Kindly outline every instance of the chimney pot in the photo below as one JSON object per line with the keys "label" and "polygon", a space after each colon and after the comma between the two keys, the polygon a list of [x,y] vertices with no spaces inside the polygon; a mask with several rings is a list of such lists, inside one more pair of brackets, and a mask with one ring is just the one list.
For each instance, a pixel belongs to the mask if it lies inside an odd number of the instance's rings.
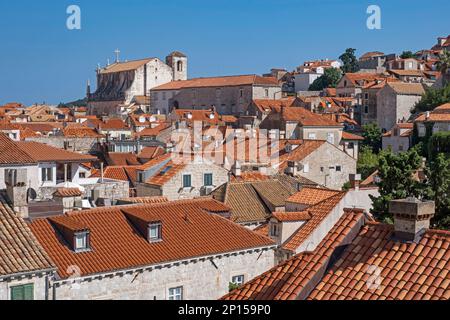
{"label": "chimney pot", "polygon": [[416,242],[420,240],[425,231],[430,227],[430,221],[435,213],[435,205],[434,201],[421,201],[414,197],[410,197],[406,199],[394,200],[389,203],[389,212],[393,214],[394,220],[395,237],[400,240],[407,241],[412,241]]}

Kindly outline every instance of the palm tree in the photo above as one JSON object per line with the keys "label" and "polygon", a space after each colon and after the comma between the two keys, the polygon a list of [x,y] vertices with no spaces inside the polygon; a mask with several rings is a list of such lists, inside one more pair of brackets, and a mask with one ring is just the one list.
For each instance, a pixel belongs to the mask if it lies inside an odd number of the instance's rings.
{"label": "palm tree", "polygon": [[446,83],[450,82],[450,76],[448,72],[448,70],[450,67],[450,52],[445,49],[444,49],[442,53],[439,56],[439,60],[436,65],[437,66],[437,70],[441,72],[442,76],[443,84],[444,87]]}

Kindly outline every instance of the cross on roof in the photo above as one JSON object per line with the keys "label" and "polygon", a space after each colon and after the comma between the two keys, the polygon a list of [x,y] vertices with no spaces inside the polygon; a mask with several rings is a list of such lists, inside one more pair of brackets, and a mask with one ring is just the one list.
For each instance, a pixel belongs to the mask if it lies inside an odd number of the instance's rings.
{"label": "cross on roof", "polygon": [[119,60],[120,50],[118,49],[117,48],[114,52],[116,55],[116,61],[118,64]]}

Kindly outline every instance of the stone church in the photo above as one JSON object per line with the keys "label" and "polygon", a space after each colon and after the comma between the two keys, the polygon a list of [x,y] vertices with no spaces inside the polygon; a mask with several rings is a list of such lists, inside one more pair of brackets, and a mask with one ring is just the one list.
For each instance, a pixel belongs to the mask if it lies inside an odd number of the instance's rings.
{"label": "stone church", "polygon": [[118,60],[114,63],[103,68],[97,69],[97,88],[95,92],[91,94],[89,84],[87,89],[88,107],[88,113],[92,115],[119,115],[123,113],[123,109],[133,104],[144,108],[149,107],[150,99],[150,89],[172,81],[183,80],[187,80],[188,61],[186,55],[180,52],[176,51],[167,56],[165,62],[157,58],[150,58],[138,60],[122,62]]}

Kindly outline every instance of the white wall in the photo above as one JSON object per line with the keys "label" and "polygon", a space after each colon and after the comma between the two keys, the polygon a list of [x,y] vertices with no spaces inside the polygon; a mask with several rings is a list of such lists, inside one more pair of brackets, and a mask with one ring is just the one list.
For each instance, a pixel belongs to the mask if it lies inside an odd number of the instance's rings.
{"label": "white wall", "polygon": [[274,266],[274,250],[267,250],[262,252],[240,253],[213,259],[215,267],[210,260],[200,259],[196,262],[182,263],[169,267],[164,267],[159,269],[147,270],[140,274],[136,272],[125,273],[111,277],[97,278],[91,281],[84,281],[73,287],[68,283],[56,288],[56,300],[71,300],[75,299],[88,300],[98,299],[119,300],[167,300],[169,289],[182,286],[183,290],[184,300],[215,300],[228,293],[228,287],[233,276],[244,275],[246,282]]}

